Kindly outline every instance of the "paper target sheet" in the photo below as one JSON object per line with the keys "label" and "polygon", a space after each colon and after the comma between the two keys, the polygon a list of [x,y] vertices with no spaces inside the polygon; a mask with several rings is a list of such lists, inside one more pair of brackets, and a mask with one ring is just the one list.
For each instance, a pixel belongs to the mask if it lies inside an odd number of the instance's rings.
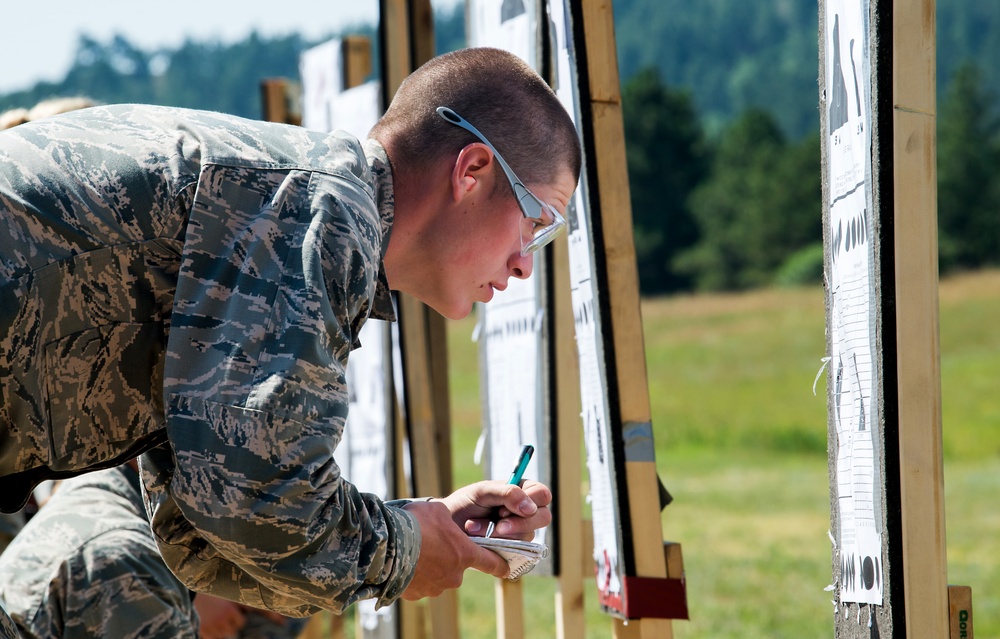
{"label": "paper target sheet", "polygon": [[828,163],[830,192],[829,231],[832,280],[830,284],[832,401],[836,428],[836,467],[838,522],[837,541],[841,561],[839,587],[840,601],[882,605],[883,585],[879,467],[879,419],[873,407],[877,405],[875,298],[873,274],[874,251],[872,222],[870,80],[868,0],[828,0],[826,4],[826,85],[828,109]]}
{"label": "paper target sheet", "polygon": [[[610,439],[611,435],[606,376],[601,328],[596,299],[591,237],[586,194],[587,186],[585,173],[566,210],[569,233],[571,295],[579,360],[583,426],[590,491],[588,498],[591,507],[594,535],[593,555],[596,565],[596,580],[602,607],[613,613],[622,614],[623,580],[625,573],[616,474]],[[575,54],[571,39],[570,16],[565,0],[555,0],[548,5],[556,67],[556,93],[575,122],[580,123],[575,72]]]}

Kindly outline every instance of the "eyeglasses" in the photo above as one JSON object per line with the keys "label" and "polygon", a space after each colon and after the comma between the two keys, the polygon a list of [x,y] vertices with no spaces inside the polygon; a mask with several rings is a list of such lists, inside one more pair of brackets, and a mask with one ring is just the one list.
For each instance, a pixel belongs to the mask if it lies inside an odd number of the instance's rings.
{"label": "eyeglasses", "polygon": [[538,198],[519,179],[492,144],[474,126],[448,107],[440,106],[436,110],[437,114],[449,123],[460,127],[470,132],[491,150],[505,174],[514,192],[515,197],[524,217],[532,223],[532,231],[528,239],[523,232],[521,254],[526,256],[535,252],[555,239],[566,226],[565,219],[554,207]]}

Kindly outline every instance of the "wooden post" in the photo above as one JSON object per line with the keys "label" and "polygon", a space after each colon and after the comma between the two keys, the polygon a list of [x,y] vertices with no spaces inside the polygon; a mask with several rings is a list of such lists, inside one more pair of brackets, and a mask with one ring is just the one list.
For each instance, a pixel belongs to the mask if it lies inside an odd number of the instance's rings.
{"label": "wooden post", "polygon": [[382,67],[382,79],[385,87],[386,108],[399,85],[413,69],[412,56],[410,51],[412,35],[410,26],[408,0],[380,0],[380,20],[379,24],[382,53],[381,61]]}
{"label": "wooden post", "polygon": [[269,78],[261,81],[261,91],[263,119],[270,122],[286,122],[287,114],[287,106],[285,98],[285,89],[287,82],[284,78]]}
{"label": "wooden post", "polygon": [[430,0],[411,0],[408,4],[408,18],[410,26],[410,41],[411,71],[428,61],[435,55],[435,47],[433,17],[433,9]]}
{"label": "wooden post", "polygon": [[[598,274],[603,333],[611,335],[604,344],[609,394],[615,396],[611,418],[624,449],[625,494],[618,494],[623,517],[622,526],[626,539],[626,577],[645,578],[631,593],[636,600],[643,590],[668,582],[662,532],[660,490],[653,450],[651,420],[628,181],[612,8],[607,0],[573,0],[574,33],[582,35],[582,54],[578,46],[578,64],[581,75],[581,103],[585,139],[588,143],[588,173],[591,204],[595,209],[593,227],[594,241],[603,263],[603,273]],[[627,622],[616,618],[613,631],[616,637],[672,638],[672,620],[639,613]],[[625,445],[630,438],[642,440],[639,446]],[[683,597],[683,581],[678,593]],[[623,595],[629,598],[627,584]]]}
{"label": "wooden post", "polygon": [[[450,423],[447,378],[447,357],[444,318],[410,296],[399,294],[397,306],[403,355],[406,405],[414,486],[417,496],[442,496],[451,493]],[[382,49],[382,76],[387,104],[405,77],[433,55],[433,15],[430,0],[380,0],[380,37]],[[447,639],[459,637],[457,591],[451,590],[428,602],[434,637]]]}
{"label": "wooden post", "polygon": [[[408,472],[406,460],[407,427],[404,410],[399,401],[395,403],[394,423],[395,427],[394,446],[395,455],[394,463],[396,482],[396,497],[401,498],[414,498],[416,494]],[[401,639],[422,639],[428,636],[425,628],[424,617],[424,606],[417,602],[401,599],[397,601],[400,611],[400,617],[399,626]]]}
{"label": "wooden post", "polygon": [[343,69],[344,89],[349,89],[363,84],[372,71],[372,60],[371,41],[369,37],[355,35],[353,36],[345,36],[342,40]]}
{"label": "wooden post", "polygon": [[[432,323],[443,323],[443,318],[410,296],[399,295],[398,310],[402,345],[407,419],[413,481],[417,496],[442,496],[451,493],[451,486],[446,484],[446,479],[450,479],[450,456],[443,458],[439,456],[442,449],[451,450],[443,441],[448,442],[448,414],[436,411],[442,404],[447,406],[447,385],[434,385],[435,380],[441,380],[441,362],[446,356],[444,345],[431,343],[431,335],[443,333],[443,329],[432,329]],[[456,591],[450,590],[428,602],[434,637],[458,637],[458,599]]]}
{"label": "wooden post", "polygon": [[[850,245],[871,259],[869,293],[851,291],[851,303],[872,301],[869,316],[873,380],[869,422],[851,428],[871,440],[874,485],[870,498],[882,549],[874,548],[874,589],[870,571],[858,576],[854,559],[835,543],[833,569],[837,598],[835,633],[839,639],[875,636],[948,637],[949,621],[943,471],[938,315],[935,57],[935,0],[824,0],[820,2],[821,84],[820,107],[824,165],[824,233],[827,250],[827,280],[834,288],[827,297],[831,353],[837,353],[838,309],[848,308],[837,299],[837,262],[850,255]],[[839,492],[858,493],[839,477],[838,433],[848,436],[837,410],[851,404],[840,400],[851,391],[839,387],[840,373],[831,367],[828,393],[830,400],[831,525],[838,543],[842,537],[843,517],[854,518],[850,510],[842,517],[841,501],[856,498]],[[839,179],[846,173],[830,169],[852,145],[865,150],[868,172],[861,168],[859,187],[847,194]],[[845,235],[833,214],[840,201],[869,194],[860,224]],[[869,112],[867,141],[854,122],[855,109]],[[860,580],[868,592],[882,592],[871,600],[845,586]],[[843,36],[845,16],[857,23]],[[870,22],[870,32],[855,34],[854,28]]]}
{"label": "wooden post", "polygon": [[[630,197],[621,107],[620,87],[617,70],[611,3],[595,0],[585,0],[581,3],[587,51],[605,53],[587,58],[593,133],[593,156],[597,166],[597,184],[591,185],[599,194],[607,280],[606,294],[609,299],[610,329],[613,333],[615,369],[618,375],[619,410],[621,424],[643,424],[651,421],[639,298],[634,239],[631,221]],[[654,461],[626,461],[632,535],[635,542],[635,562],[637,575],[655,577],[666,576],[662,545],[658,483]],[[652,511],[657,517],[648,517]]]}
{"label": "wooden post", "polygon": [[450,494],[454,489],[453,483],[450,408],[448,369],[447,328],[445,319],[434,311],[427,309],[427,340],[431,350],[429,369],[431,387],[436,390],[432,394],[434,421],[434,459],[438,460],[438,484],[442,495]]}
{"label": "wooden post", "polygon": [[892,0],[893,142],[893,197],[897,350],[896,359],[898,394],[900,495],[901,501],[904,591],[907,637],[943,637],[948,635],[947,569],[942,441],[938,307],[938,290],[935,57],[936,53],[935,0]]}
{"label": "wooden post", "polygon": [[971,588],[967,586],[949,586],[948,593],[950,624],[950,630],[949,639],[974,639],[972,600]]}
{"label": "wooden post", "polygon": [[[380,0],[380,19],[379,23],[383,90],[384,108],[387,108],[393,94],[405,77],[409,74],[411,65],[409,51],[410,33],[406,0]],[[423,615],[424,605],[418,602],[403,601],[401,603],[401,631],[403,639],[422,639],[427,636]],[[402,441],[407,439],[406,424],[401,421],[397,449],[403,451]],[[397,469],[400,473],[401,483],[406,483],[403,458],[400,454],[397,463]],[[413,485],[406,485],[415,492],[400,493],[400,496],[415,497],[417,488]],[[399,328],[401,343],[403,340],[401,324]],[[404,413],[408,416],[408,406]]]}
{"label": "wooden post", "polygon": [[[263,117],[267,121],[301,125],[302,119],[298,84],[290,81],[286,78],[266,78],[260,83]],[[372,62],[371,39],[366,36],[355,35],[343,37],[341,45],[343,54],[343,78],[345,90],[361,85],[372,72]]]}
{"label": "wooden post", "polygon": [[580,559],[584,554],[583,533],[593,534],[589,522],[582,522],[582,496],[578,488],[582,484],[580,409],[579,364],[573,329],[574,323],[570,291],[566,283],[570,281],[568,247],[566,238],[559,238],[552,246],[553,282],[549,289],[553,298],[553,346],[554,354],[551,368],[554,372],[555,435],[553,445],[558,462],[554,471],[555,484],[553,488],[557,491],[555,529],[558,538],[557,591],[555,596],[557,639],[574,639],[584,636],[584,577],[591,578],[593,561],[588,553],[586,557],[587,573]]}
{"label": "wooden post", "polygon": [[268,78],[260,82],[263,117],[264,121],[301,125],[301,113],[297,111],[298,98],[291,93],[298,91],[298,87],[286,78]]}
{"label": "wooden post", "polygon": [[523,586],[521,581],[512,582],[505,579],[497,579],[495,585],[496,635],[498,639],[524,639],[524,626]]}

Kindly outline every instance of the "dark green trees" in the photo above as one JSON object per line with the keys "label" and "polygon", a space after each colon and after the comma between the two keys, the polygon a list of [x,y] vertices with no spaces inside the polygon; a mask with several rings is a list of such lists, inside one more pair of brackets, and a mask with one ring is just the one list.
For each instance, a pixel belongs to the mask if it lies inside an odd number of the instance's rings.
{"label": "dark green trees", "polygon": [[967,63],[956,72],[939,109],[938,130],[938,192],[939,256],[941,272],[1000,264],[1000,121],[998,123],[995,97],[984,90],[979,69]]}
{"label": "dark green trees", "polygon": [[708,160],[700,124],[690,97],[687,93],[671,91],[662,83],[655,69],[647,69],[640,72],[623,87],[622,100],[633,220],[640,286],[643,293],[658,293],[689,289],[690,277],[673,269],[673,262],[678,254],[693,245],[699,235],[689,209],[689,194],[706,177]]}
{"label": "dark green trees", "polygon": [[[675,266],[693,277],[696,288],[706,290],[739,289],[772,284],[787,259],[822,242],[820,174],[820,154],[817,134],[795,143],[787,142],[773,117],[765,111],[750,109],[740,116],[724,131],[716,144],[710,175],[693,193],[690,207],[699,231],[699,242],[676,261]],[[817,277],[822,270],[818,267],[812,270]]]}

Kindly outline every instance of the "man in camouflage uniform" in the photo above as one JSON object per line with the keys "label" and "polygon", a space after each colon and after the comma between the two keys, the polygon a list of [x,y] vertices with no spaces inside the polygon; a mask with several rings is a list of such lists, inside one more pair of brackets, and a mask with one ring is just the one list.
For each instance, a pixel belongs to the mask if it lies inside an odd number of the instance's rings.
{"label": "man in camouflage uniform", "polygon": [[197,636],[198,619],[189,592],[163,563],[149,529],[141,496],[138,472],[126,466],[64,481],[50,502],[28,522],[0,559],[0,594],[24,637],[80,638],[136,636],[169,639]]}
{"label": "man in camouflage uniform", "polygon": [[[333,458],[346,418],[345,364],[366,318],[393,319],[389,288],[411,294],[448,317],[463,317],[513,278],[530,276],[533,258],[522,249],[549,222],[528,216],[527,197],[540,209],[564,211],[579,176],[580,154],[576,130],[550,88],[516,57],[491,49],[467,49],[436,58],[407,78],[368,140],[198,111],[129,105],[88,108],[0,132],[0,223],[7,232],[0,258],[0,510],[16,510],[36,482],[113,466],[142,452],[146,508],[163,558],[187,587],[297,617],[325,609],[337,612],[358,599],[421,598],[458,586],[467,567],[503,577],[506,562],[468,539],[498,507],[504,515],[496,534],[523,539],[550,522],[550,491],[539,483],[478,482],[440,500],[385,503],[344,481]],[[477,134],[436,110],[445,105],[482,129]]]}
{"label": "man in camouflage uniform", "polygon": [[[301,627],[297,624],[290,625],[223,600],[199,593],[196,598],[165,566],[150,531],[136,468],[126,465],[66,480],[49,503],[20,531],[10,547],[10,552],[0,557],[0,594],[24,638],[99,639],[109,637],[133,637],[173,639],[194,638],[291,639]],[[201,616],[208,606],[228,606],[212,619]]]}

